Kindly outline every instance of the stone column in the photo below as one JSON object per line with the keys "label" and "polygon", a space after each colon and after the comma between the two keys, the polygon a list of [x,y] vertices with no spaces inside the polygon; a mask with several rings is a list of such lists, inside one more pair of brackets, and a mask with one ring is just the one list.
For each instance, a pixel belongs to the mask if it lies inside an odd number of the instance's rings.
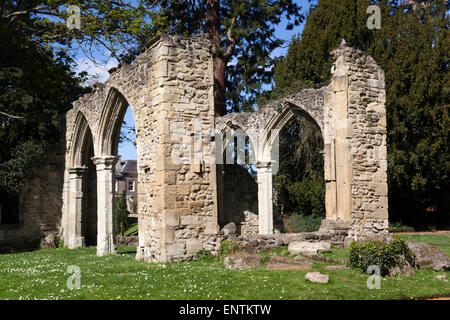
{"label": "stone column", "polygon": [[351,190],[352,172],[351,140],[352,136],[352,123],[348,111],[348,76],[343,75],[341,76],[334,76],[332,82],[334,86],[335,122],[335,168],[337,208],[337,215],[338,219],[351,220],[352,204],[352,194]]}
{"label": "stone column", "polygon": [[101,256],[115,252],[114,243],[114,215],[113,211],[114,195],[114,166],[118,159],[116,156],[105,156],[101,157],[93,157],[92,160],[96,166],[97,174],[97,219],[98,223],[97,234],[97,256]]}
{"label": "stone column", "polygon": [[72,249],[77,248],[84,246],[84,239],[81,232],[82,228],[82,223],[81,225],[82,217],[83,193],[83,175],[87,167],[75,167],[68,169],[69,175],[69,194],[68,215],[66,218],[66,223],[67,246]]}
{"label": "stone column", "polygon": [[272,173],[271,162],[260,162],[256,164],[257,170],[258,194],[258,204],[259,226],[259,234],[273,234],[273,214],[272,191]]}

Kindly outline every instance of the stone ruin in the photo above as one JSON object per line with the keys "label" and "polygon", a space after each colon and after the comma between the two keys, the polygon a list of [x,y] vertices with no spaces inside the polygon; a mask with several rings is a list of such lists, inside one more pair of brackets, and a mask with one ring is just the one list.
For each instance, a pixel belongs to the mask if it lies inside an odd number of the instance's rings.
{"label": "stone ruin", "polygon": [[[213,91],[213,67],[211,47],[207,36],[179,37],[162,35],[150,43],[145,51],[130,65],[122,65],[110,71],[111,75],[107,83],[94,85],[93,91],[74,102],[66,117],[66,134],[63,178],[61,175],[61,201],[57,194],[47,192],[39,201],[57,198],[62,204],[52,218],[52,228],[45,229],[47,234],[52,232],[70,248],[96,244],[98,256],[114,252],[114,247],[113,168],[118,159],[117,152],[121,124],[127,107],[131,107],[135,120],[138,173],[138,210],[139,240],[136,259],[147,261],[175,261],[192,259],[201,248],[217,254],[222,240],[228,236],[221,228],[225,222],[233,221],[226,211],[233,207],[224,193],[231,187],[224,186],[223,173],[227,166],[222,160],[232,139],[241,131],[250,140],[257,182],[238,180],[248,188],[253,188],[257,196],[237,205],[243,218],[237,222],[242,237],[250,237],[273,244],[288,244],[290,239],[327,240],[337,243],[380,236],[388,233],[387,166],[384,73],[371,57],[342,43],[332,54],[335,58],[330,85],[317,89],[307,89],[259,108],[257,112],[235,113],[215,118]],[[326,217],[318,233],[302,235],[274,235],[272,177],[278,166],[276,156],[277,134],[296,113],[301,113],[315,124],[322,134],[326,190]],[[30,190],[23,198],[38,194],[38,190]],[[25,219],[32,204],[24,207]],[[14,234],[3,232],[3,238]]]}

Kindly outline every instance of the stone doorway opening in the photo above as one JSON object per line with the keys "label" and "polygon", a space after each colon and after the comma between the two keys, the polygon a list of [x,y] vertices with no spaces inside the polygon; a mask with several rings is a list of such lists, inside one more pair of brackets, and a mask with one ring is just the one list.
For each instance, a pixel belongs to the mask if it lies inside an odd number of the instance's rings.
{"label": "stone doorway opening", "polygon": [[273,210],[274,222],[274,228],[284,232],[311,232],[319,230],[321,219],[325,219],[325,191],[323,145],[323,136],[319,126],[311,118],[307,117],[293,105],[293,115],[281,128],[279,135],[279,164],[278,169],[273,178],[273,198],[274,206]]}
{"label": "stone doorway opening", "polygon": [[83,161],[83,167],[85,168],[83,180],[83,199],[81,220],[81,233],[84,240],[84,246],[97,246],[97,181],[96,167],[92,160],[94,156],[94,150],[92,136],[89,131],[86,143],[87,143]]}
{"label": "stone doorway opening", "polygon": [[[114,175],[115,182],[114,187],[115,201],[114,205],[115,213],[115,229],[116,237],[124,235],[125,232],[131,228],[136,231],[130,235],[137,236],[137,231],[138,217],[137,210],[138,178],[136,146],[136,137],[135,122],[133,112],[129,104],[122,119],[121,124],[117,149],[115,152],[119,157],[115,166]],[[124,216],[126,212],[127,217]]]}
{"label": "stone doorway opening", "polygon": [[258,233],[258,195],[257,172],[255,165],[255,153],[254,146],[249,136],[240,127],[230,128],[225,130],[222,147],[222,163],[217,165],[218,178],[221,192],[219,199],[219,225],[221,229],[230,223],[234,223],[238,235],[249,235]]}

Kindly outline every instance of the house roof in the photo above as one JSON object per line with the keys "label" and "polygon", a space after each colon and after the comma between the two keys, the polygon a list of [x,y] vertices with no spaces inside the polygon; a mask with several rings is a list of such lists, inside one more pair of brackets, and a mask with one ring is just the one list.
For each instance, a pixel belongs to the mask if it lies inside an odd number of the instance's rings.
{"label": "house roof", "polygon": [[115,167],[115,175],[116,177],[120,177],[132,175],[137,175],[137,160],[125,160],[117,163]]}

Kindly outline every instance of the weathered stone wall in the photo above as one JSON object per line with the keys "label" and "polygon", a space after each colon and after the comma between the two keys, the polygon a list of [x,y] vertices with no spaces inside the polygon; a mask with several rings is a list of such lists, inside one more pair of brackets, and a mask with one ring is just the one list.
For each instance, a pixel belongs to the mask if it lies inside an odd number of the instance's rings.
{"label": "weathered stone wall", "polygon": [[[222,206],[218,200],[223,194],[222,189],[217,193],[218,180],[215,159],[216,138],[224,138],[226,130],[243,128],[251,139],[255,166],[258,170],[258,211],[252,197],[243,191],[238,193],[248,200],[221,200],[226,212],[236,211],[235,203],[239,203],[239,214],[247,209],[259,214],[258,220],[252,216],[241,222],[246,234],[254,234],[257,225],[260,233],[273,233],[272,175],[276,173],[278,163],[272,159],[272,150],[275,145],[273,130],[280,130],[298,110],[315,122],[324,135],[325,177],[327,184],[327,222],[323,224],[322,235],[335,226],[337,239],[348,233],[341,226],[349,224],[348,234],[355,239],[386,232],[387,224],[386,145],[384,74],[371,58],[343,45],[333,53],[337,58],[331,85],[320,89],[308,89],[273,103],[253,113],[232,114],[214,119],[212,55],[207,35],[190,37],[162,37],[153,42],[131,65],[122,65],[110,71],[111,77],[104,85],[96,84],[92,92],[75,101],[73,109],[67,113],[66,150],[48,160],[48,168],[31,173],[23,195],[23,225],[20,232],[13,230],[1,230],[0,239],[39,239],[50,233],[63,233],[63,238],[71,248],[95,242],[93,221],[96,212],[97,220],[97,254],[102,255],[113,251],[112,201],[114,194],[113,171],[121,123],[127,106],[131,107],[135,120],[138,163],[138,196],[139,242],[137,259],[148,261],[173,261],[191,259],[202,248],[216,253],[223,235],[219,231],[218,207]],[[240,188],[252,189],[240,180],[240,174],[234,175]],[[235,185],[222,181],[219,185],[229,190]],[[59,213],[61,201],[54,196],[62,193],[62,219]],[[87,178],[96,174],[97,181]],[[60,168],[64,162],[65,166],[64,175]],[[97,207],[89,205],[97,200]]]}
{"label": "weathered stone wall", "polygon": [[258,201],[259,223],[265,225],[260,231],[271,232],[273,228],[273,214],[271,193],[272,187],[271,175],[276,173],[277,159],[273,159],[273,130],[281,130],[294,114],[294,110],[299,111],[319,127],[324,137],[324,170],[326,185],[326,204],[327,219],[322,225],[321,232],[332,234],[341,241],[348,234],[353,240],[387,234],[388,221],[387,196],[387,176],[386,127],[384,73],[370,56],[363,55],[361,51],[347,47],[344,40],[340,47],[333,52],[336,60],[333,66],[333,77],[329,86],[318,89],[308,89],[270,104],[252,113],[234,113],[215,120],[222,135],[228,130],[242,129],[250,138],[254,146],[259,188]]}
{"label": "weathered stone wall", "polygon": [[207,158],[208,154],[214,157],[214,143],[211,138],[214,131],[213,85],[212,60],[209,41],[206,36],[195,38],[182,38],[168,46],[167,56],[168,64],[164,87],[165,94],[160,101],[162,108],[158,124],[162,127],[157,178],[161,188],[157,196],[156,211],[162,210],[162,225],[161,231],[162,256],[159,260],[174,261],[192,258],[202,248],[217,252],[219,244],[218,235],[217,213],[214,206],[215,192],[215,168]]}
{"label": "weathered stone wall", "polygon": [[343,46],[332,52],[337,59],[335,66],[334,84],[337,85],[337,81],[341,81],[342,89],[347,91],[348,121],[348,126],[343,128],[346,132],[352,162],[351,169],[351,222],[350,235],[357,239],[365,238],[387,233],[388,223],[387,158],[386,138],[385,83],[384,72],[370,56],[364,55],[361,51]]}
{"label": "weathered stone wall", "polygon": [[[162,36],[151,44],[131,65],[125,65],[111,71],[111,78],[103,85],[97,85],[92,94],[84,96],[74,103],[74,108],[67,114],[67,169],[86,165],[77,160],[83,158],[78,154],[83,152],[83,122],[80,118],[85,118],[92,133],[95,156],[102,158],[116,155],[117,137],[127,105],[131,107],[135,120],[138,167],[138,198],[139,244],[137,259],[149,261],[173,261],[192,258],[202,247],[215,252],[218,248],[218,235],[217,213],[214,206],[215,190],[215,165],[201,156],[214,156],[214,121],[212,59],[208,37],[203,35],[192,37],[172,37]],[[71,190],[69,174],[66,173],[64,201],[67,205],[64,209],[66,230],[75,223],[74,218],[77,209],[75,196]],[[98,207],[100,218],[109,213]],[[200,157],[192,156],[195,150]],[[83,241],[75,241],[75,246]],[[67,237],[73,232],[68,230]],[[73,181],[72,188],[77,188]]]}

